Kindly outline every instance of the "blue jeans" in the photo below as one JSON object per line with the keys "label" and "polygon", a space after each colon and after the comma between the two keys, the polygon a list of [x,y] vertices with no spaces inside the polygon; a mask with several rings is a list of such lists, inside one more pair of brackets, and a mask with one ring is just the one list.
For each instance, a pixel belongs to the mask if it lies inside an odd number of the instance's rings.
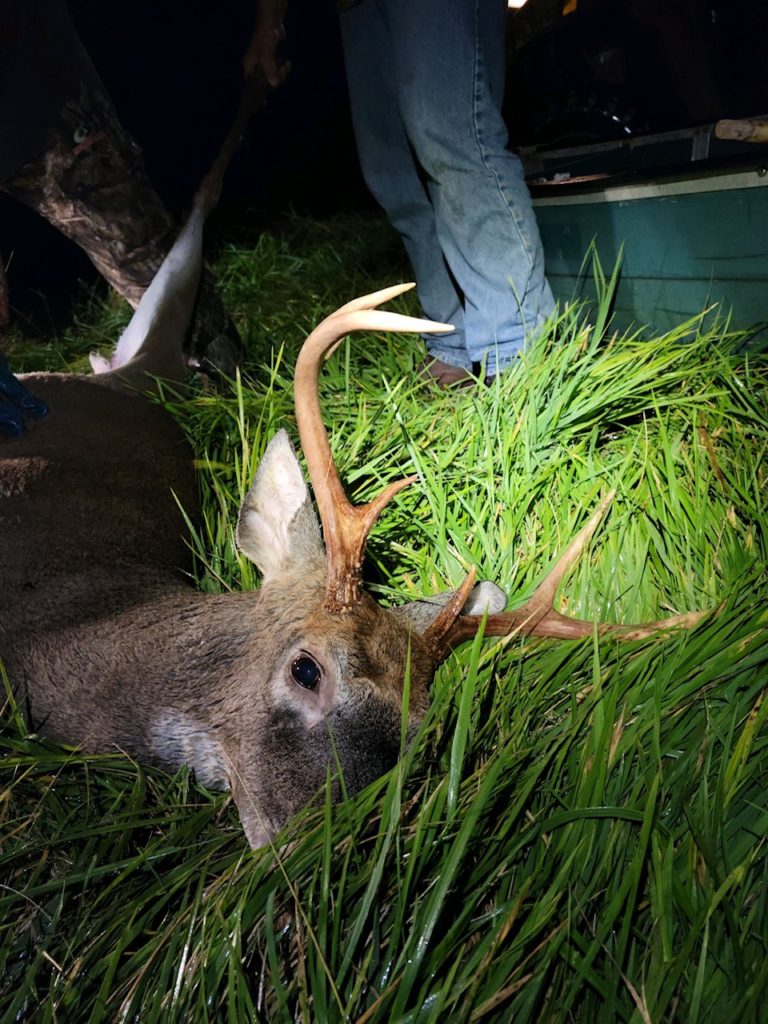
{"label": "blue jeans", "polygon": [[506,0],[363,0],[342,13],[340,18],[357,148],[366,183],[403,239],[413,267],[422,309],[429,318],[454,325],[455,332],[424,337],[431,356],[466,370],[483,363],[488,376],[504,370],[514,361],[529,334],[537,330],[555,306],[544,272],[544,257],[539,233],[520,160],[506,149],[507,131],[500,112],[504,89]]}

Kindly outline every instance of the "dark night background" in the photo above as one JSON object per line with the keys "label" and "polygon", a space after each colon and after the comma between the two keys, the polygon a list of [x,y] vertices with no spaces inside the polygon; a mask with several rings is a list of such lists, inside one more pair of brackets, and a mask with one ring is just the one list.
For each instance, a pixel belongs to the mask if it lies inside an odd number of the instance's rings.
{"label": "dark night background", "polygon": [[[574,13],[562,18],[560,0],[529,0],[527,7],[510,17],[509,68],[505,114],[512,144],[567,145],[703,123],[727,116],[753,116],[768,113],[768,76],[764,73],[768,39],[768,4],[754,0],[580,0]],[[250,37],[254,0],[134,0],[130,4],[90,0],[68,0],[73,19],[112,96],[123,123],[142,146],[149,175],[168,206],[180,216],[225,133],[238,96],[241,55]],[[346,96],[346,82],[333,0],[291,0],[287,13],[285,53],[294,67],[288,80],[255,119],[228,177],[225,195],[209,231],[213,241],[233,232],[255,231],[288,209],[324,216],[344,209],[373,208],[357,167]],[[30,316],[39,323],[65,313],[77,279],[92,281],[98,277],[85,256],[34,214],[0,196],[0,243],[8,268],[12,304],[21,316]]]}

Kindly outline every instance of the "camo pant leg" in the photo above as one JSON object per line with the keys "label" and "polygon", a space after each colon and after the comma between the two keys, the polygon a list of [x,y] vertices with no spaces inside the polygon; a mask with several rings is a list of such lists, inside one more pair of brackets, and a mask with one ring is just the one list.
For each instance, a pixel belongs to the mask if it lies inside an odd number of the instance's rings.
{"label": "camo pant leg", "polygon": [[[176,237],[176,226],[145,173],[139,146],[121,126],[107,94],[97,87],[83,88],[79,101],[67,101],[52,131],[50,148],[22,168],[20,173],[0,186],[4,191],[37,211],[86,252],[95,266],[112,287],[135,308]],[[217,294],[210,271],[205,270],[190,333],[190,363],[206,370],[216,369],[231,377],[242,356],[241,341]]]}

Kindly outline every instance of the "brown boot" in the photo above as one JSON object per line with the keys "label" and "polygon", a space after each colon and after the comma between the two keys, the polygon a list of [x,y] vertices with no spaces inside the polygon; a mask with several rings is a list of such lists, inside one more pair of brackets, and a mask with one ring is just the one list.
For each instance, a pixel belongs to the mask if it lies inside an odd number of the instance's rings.
{"label": "brown boot", "polygon": [[433,383],[441,388],[466,387],[478,382],[469,370],[442,361],[431,357],[428,357],[417,366],[417,373],[424,381]]}

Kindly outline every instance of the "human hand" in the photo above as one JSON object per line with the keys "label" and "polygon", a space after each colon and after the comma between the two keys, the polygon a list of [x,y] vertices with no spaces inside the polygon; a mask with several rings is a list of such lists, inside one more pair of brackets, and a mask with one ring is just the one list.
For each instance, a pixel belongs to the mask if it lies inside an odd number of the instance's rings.
{"label": "human hand", "polygon": [[48,410],[46,405],[27,391],[11,372],[10,368],[4,357],[0,353],[0,431],[13,436],[19,436],[25,432],[24,415],[39,418],[46,415]]}
{"label": "human hand", "polygon": [[283,22],[283,16],[287,0],[260,0],[255,26],[247,49],[242,59],[244,77],[248,78],[255,73],[261,72],[270,86],[274,89],[284,82],[290,71],[290,62],[279,62],[277,52],[278,46],[285,38],[285,30]]}

